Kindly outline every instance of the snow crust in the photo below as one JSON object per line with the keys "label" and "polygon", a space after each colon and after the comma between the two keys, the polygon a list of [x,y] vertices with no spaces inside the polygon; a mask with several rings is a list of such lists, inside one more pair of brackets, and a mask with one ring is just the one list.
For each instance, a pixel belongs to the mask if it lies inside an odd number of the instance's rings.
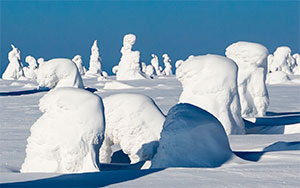
{"label": "snow crust", "polygon": [[22,77],[24,77],[23,66],[20,55],[21,53],[18,48],[17,48],[12,44],[11,43],[12,50],[8,53],[8,57],[9,63],[5,71],[2,76],[2,79],[6,79],[9,80],[14,79],[18,79]]}
{"label": "snow crust", "polygon": [[100,151],[100,162],[110,162],[112,153],[112,145],[119,145],[123,152],[128,155],[132,163],[151,159],[155,153],[157,148],[160,135],[165,117],[163,114],[151,98],[144,95],[138,94],[121,93],[106,97],[103,99],[105,110],[106,129],[104,141]]}
{"label": "snow crust", "polygon": [[82,76],[86,73],[86,68],[81,64],[83,63],[82,58],[80,55],[75,55],[77,56],[74,56],[72,60],[76,65],[78,70]]}
{"label": "snow crust", "polygon": [[84,88],[83,82],[80,74],[75,63],[70,60],[71,59],[61,58],[56,58],[54,59],[53,59],[43,63],[39,68],[37,72],[37,81],[39,85],[39,86],[44,87],[52,88],[59,87],[69,87]]}
{"label": "snow crust", "polygon": [[38,65],[34,57],[30,56],[26,56],[25,60],[26,64],[27,62],[29,66],[28,67],[24,67],[23,69],[25,77],[30,79],[35,80],[37,76],[37,71]]}
{"label": "snow crust", "polygon": [[167,76],[169,76],[173,75],[172,73],[172,69],[171,60],[168,55],[169,54],[163,54],[163,56],[162,54],[163,60],[165,67],[164,71],[163,69],[163,74]]}
{"label": "snow crust", "polygon": [[266,47],[262,45],[257,43],[247,42],[240,41],[232,44],[226,48],[226,52],[225,53],[227,57],[235,61],[238,66],[238,88],[240,99],[241,106],[242,110],[241,112],[244,117],[264,116],[269,105],[269,98],[267,89],[265,84],[267,71],[267,57],[269,53]]}
{"label": "snow crust", "polygon": [[128,34],[124,36],[123,43],[123,47],[121,48],[121,52],[122,56],[120,62],[119,62],[117,71],[112,70],[114,71],[112,72],[116,72],[116,79],[119,80],[127,80],[144,79],[146,78],[144,74],[143,74],[141,70],[140,59],[140,52],[138,51],[132,51],[132,48],[135,43],[136,39],[136,36],[132,34]]}
{"label": "snow crust", "polygon": [[179,103],[190,103],[203,109],[214,115],[222,124],[227,134],[240,134],[244,133],[244,123],[241,117],[241,109],[237,86],[237,73],[238,69],[236,64],[231,60],[225,57],[217,55],[201,55],[199,56],[191,56],[185,61],[179,61],[176,71],[176,77],[181,82],[183,89],[179,99]]}
{"label": "snow crust", "polygon": [[202,109],[190,104],[177,104],[170,109],[164,123],[159,142],[159,146],[157,152],[152,161],[151,168],[183,167],[216,167],[220,166],[231,158],[232,154],[226,133],[222,125],[213,115]]}
{"label": "snow crust", "polygon": [[27,140],[26,157],[20,172],[45,172],[68,173],[80,172],[99,171],[100,166],[99,159],[99,150],[103,140],[105,127],[104,112],[102,101],[100,97],[85,90],[76,88],[58,88],[50,92],[41,99],[39,104],[40,110],[43,114],[33,125],[30,130],[30,135]]}

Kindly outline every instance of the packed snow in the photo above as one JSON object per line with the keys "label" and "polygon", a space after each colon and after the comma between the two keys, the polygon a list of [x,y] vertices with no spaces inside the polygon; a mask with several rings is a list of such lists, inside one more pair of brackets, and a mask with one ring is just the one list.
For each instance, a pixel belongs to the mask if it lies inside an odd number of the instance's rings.
{"label": "packed snow", "polygon": [[8,53],[8,57],[9,63],[5,71],[2,76],[3,79],[19,79],[22,77],[24,77],[23,66],[22,62],[21,61],[21,57],[20,55],[21,53],[18,48],[17,48],[12,44],[11,43],[12,50]]}
{"label": "packed snow", "polygon": [[116,72],[116,79],[119,80],[130,80],[141,79],[145,79],[145,75],[143,74],[141,70],[140,57],[140,52],[138,51],[132,51],[132,48],[136,41],[136,36],[132,34],[128,34],[124,36],[123,43],[123,47],[121,48],[121,52],[122,56],[117,69],[117,70],[112,72]]}
{"label": "packed snow", "polygon": [[37,81],[40,87],[46,87],[50,88],[61,87],[71,87],[82,88],[84,87],[82,79],[80,74],[74,62],[73,63],[70,59],[60,58],[56,58],[54,59],[53,59],[43,63],[39,68],[37,72]]}
{"label": "packed snow", "polygon": [[245,117],[264,116],[269,105],[269,98],[267,88],[265,83],[266,79],[267,69],[267,57],[269,53],[266,47],[258,43],[246,42],[241,41],[232,44],[226,48],[226,56],[231,59],[235,61],[238,66],[238,90],[240,98],[242,116]]}
{"label": "packed snow", "polygon": [[74,88],[59,88],[50,92],[40,100],[39,108],[43,114],[33,125],[30,130],[31,134],[27,140],[26,157],[20,171],[23,172],[50,172],[65,173],[82,172],[99,171],[100,167],[99,156],[99,152],[104,136],[105,123],[104,110],[101,98],[98,96],[82,89]]}
{"label": "packed snow", "polygon": [[178,104],[171,108],[164,123],[159,142],[159,146],[157,152],[152,161],[151,168],[183,167],[216,167],[220,166],[231,158],[233,154],[230,148],[226,133],[221,123],[212,115],[206,111],[190,104],[185,103],[183,104]]}
{"label": "packed snow", "polygon": [[165,117],[152,99],[144,95],[124,93],[108,96],[103,99],[105,110],[106,129],[104,141],[100,151],[100,156],[101,162],[110,162],[112,154],[112,145],[119,145],[122,150],[130,159],[131,163],[152,159],[152,158],[156,151],[162,128]]}
{"label": "packed snow", "polygon": [[241,134],[245,132],[244,127],[244,123],[241,117],[241,109],[237,86],[237,65],[231,60],[225,57],[217,55],[202,55],[198,56],[190,56],[187,60],[179,62],[176,71],[176,77],[181,82],[183,89],[179,99],[179,103],[188,103],[199,107],[214,115],[222,124],[227,134]]}

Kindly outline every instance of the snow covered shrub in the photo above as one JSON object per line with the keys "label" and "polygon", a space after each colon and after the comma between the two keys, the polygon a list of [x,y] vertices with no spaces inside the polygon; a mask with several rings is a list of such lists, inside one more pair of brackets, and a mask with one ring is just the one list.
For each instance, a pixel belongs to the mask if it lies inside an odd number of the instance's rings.
{"label": "snow covered shrub", "polygon": [[102,101],[100,97],[86,90],[75,88],[58,88],[50,92],[41,99],[39,105],[40,109],[43,114],[33,125],[30,130],[30,135],[27,140],[26,157],[24,162],[21,168],[21,172],[44,172],[67,173],[95,171],[99,171],[100,166],[99,157],[99,151],[103,140],[105,127],[104,118],[104,111]]}
{"label": "snow covered shrub", "polygon": [[78,70],[82,76],[83,75],[86,73],[86,69],[85,68],[82,64],[83,62],[82,61],[82,57],[80,55],[76,55],[72,60],[76,65],[78,69]]}
{"label": "snow covered shrub", "polygon": [[3,79],[18,79],[22,77],[24,77],[23,66],[22,61],[21,63],[20,52],[13,44],[11,44],[12,50],[8,53],[8,57],[9,63],[5,71],[2,76]]}
{"label": "snow covered shrub", "polygon": [[226,56],[236,62],[238,66],[238,88],[241,104],[242,116],[247,117],[264,116],[269,105],[269,98],[267,88],[265,83],[266,79],[267,67],[267,62],[268,50],[262,45],[256,43],[246,42],[238,42],[230,45],[226,50]]}
{"label": "snow covered shrub", "polygon": [[172,75],[172,69],[171,60],[168,55],[169,54],[163,54],[162,57],[164,58],[163,60],[165,67],[165,69],[163,71],[163,75],[169,76]]}
{"label": "snow covered shrub", "polygon": [[140,57],[140,52],[138,51],[132,51],[132,48],[135,43],[136,39],[136,36],[132,34],[128,34],[124,36],[123,42],[123,46],[121,49],[122,56],[120,61],[118,65],[118,69],[116,73],[116,79],[119,80],[128,80],[141,79],[145,79],[145,75],[141,72]]}
{"label": "snow covered shrub", "polygon": [[28,67],[24,67],[23,69],[25,77],[31,79],[36,79],[37,75],[36,76],[37,72],[38,65],[34,57],[30,56],[27,56],[25,59],[25,60],[29,65]]}
{"label": "snow covered shrub", "polygon": [[57,87],[69,87],[84,88],[81,76],[74,62],[73,63],[70,59],[60,58],[56,58],[43,63],[39,68],[37,72],[37,81],[39,85],[39,86],[44,87],[52,88]]}
{"label": "snow covered shrub", "polygon": [[159,142],[159,146],[152,162],[151,168],[183,167],[216,167],[220,166],[231,158],[232,154],[226,133],[220,122],[212,115],[206,111],[190,104],[177,104],[170,109],[164,123]]}
{"label": "snow covered shrub", "polygon": [[146,96],[138,94],[131,94],[123,93],[109,96],[103,99],[105,110],[106,131],[104,141],[100,151],[100,161],[107,163],[111,161],[112,149],[112,145],[119,145],[125,154],[129,156],[132,164],[141,161],[151,159],[155,153],[158,145],[158,142],[165,117],[152,99]]}
{"label": "snow covered shrub", "polygon": [[241,117],[241,110],[239,97],[237,87],[237,65],[231,60],[225,57],[217,55],[201,55],[199,56],[191,56],[185,61],[180,61],[177,63],[176,76],[178,80],[182,83],[183,91],[179,99],[179,103],[190,103],[203,109],[214,115],[222,124],[227,134],[240,134],[244,133],[244,123]]}

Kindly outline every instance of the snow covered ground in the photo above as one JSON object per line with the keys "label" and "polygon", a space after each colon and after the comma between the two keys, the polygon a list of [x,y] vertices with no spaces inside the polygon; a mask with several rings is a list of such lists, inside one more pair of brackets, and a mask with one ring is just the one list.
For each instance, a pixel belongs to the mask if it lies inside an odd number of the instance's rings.
{"label": "snow covered ground", "polygon": [[[99,187],[103,186],[120,187],[300,187],[300,84],[292,84],[272,85],[268,86],[270,100],[270,104],[265,117],[251,118],[246,122],[246,129],[247,135],[229,135],[230,148],[243,160],[237,158],[217,168],[175,168],[161,169],[139,170],[142,164],[130,165],[116,165],[102,164],[103,171],[95,173],[67,174],[32,173],[18,173],[25,157],[26,140],[30,133],[29,129],[41,115],[38,106],[40,98],[45,95],[47,91],[41,92],[35,90],[37,83],[30,81],[0,80],[0,187],[6,187],[10,186],[21,187]],[[180,82],[175,77],[126,81],[117,81],[113,84],[109,84],[116,77],[109,77],[108,81],[98,81],[94,78],[84,79],[84,86],[97,89],[96,93],[103,98],[116,93],[138,93],[147,95],[152,98],[165,115],[173,105],[178,102],[182,89]],[[113,170],[115,169],[126,169],[124,170]]]}

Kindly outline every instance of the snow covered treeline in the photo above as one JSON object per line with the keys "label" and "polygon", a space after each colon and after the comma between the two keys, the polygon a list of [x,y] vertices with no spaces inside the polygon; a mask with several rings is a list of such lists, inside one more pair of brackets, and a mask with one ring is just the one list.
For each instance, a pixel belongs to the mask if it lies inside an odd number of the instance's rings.
{"label": "snow covered treeline", "polygon": [[50,92],[41,99],[39,104],[40,110],[43,114],[33,125],[30,130],[30,135],[27,140],[26,157],[20,172],[45,172],[68,173],[80,172],[99,171],[100,167],[99,156],[99,152],[104,136],[105,123],[104,116],[104,110],[101,98],[98,96],[82,89],[74,88],[58,88]]}
{"label": "snow covered treeline", "polygon": [[241,111],[240,102],[237,85],[237,73],[238,69],[236,64],[231,60],[225,57],[217,55],[202,55],[198,56],[191,56],[186,60],[177,62],[176,78],[181,82],[183,89],[179,99],[179,103],[188,103],[199,107],[214,115],[222,124],[227,134],[240,134],[244,133],[244,123],[241,117]]}

